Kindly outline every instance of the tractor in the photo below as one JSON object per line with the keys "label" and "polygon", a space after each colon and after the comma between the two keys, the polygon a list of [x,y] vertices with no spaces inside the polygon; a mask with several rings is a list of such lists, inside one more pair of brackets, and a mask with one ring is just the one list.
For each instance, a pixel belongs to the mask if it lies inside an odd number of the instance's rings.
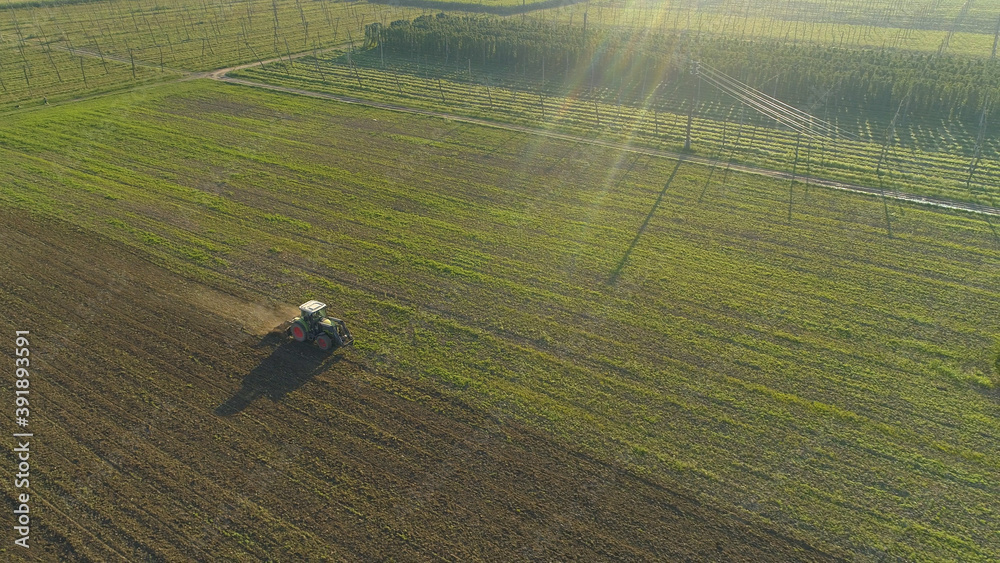
{"label": "tractor", "polygon": [[326,315],[326,304],[315,300],[311,300],[299,306],[300,315],[292,320],[288,329],[288,334],[298,342],[313,341],[322,351],[330,351],[353,344],[354,340],[344,321]]}

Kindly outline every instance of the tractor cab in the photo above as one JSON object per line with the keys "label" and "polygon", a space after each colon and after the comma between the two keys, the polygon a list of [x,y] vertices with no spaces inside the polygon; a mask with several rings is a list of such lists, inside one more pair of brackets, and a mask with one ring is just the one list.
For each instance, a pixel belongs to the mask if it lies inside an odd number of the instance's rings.
{"label": "tractor cab", "polygon": [[326,309],[327,305],[316,300],[311,300],[299,306],[301,318],[311,325],[325,318],[326,318]]}

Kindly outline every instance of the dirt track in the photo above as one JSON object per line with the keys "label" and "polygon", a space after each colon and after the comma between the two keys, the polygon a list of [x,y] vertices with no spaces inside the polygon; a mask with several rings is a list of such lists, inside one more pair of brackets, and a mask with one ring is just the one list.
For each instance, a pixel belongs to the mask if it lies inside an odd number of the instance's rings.
{"label": "dirt track", "polygon": [[[382,372],[353,352],[330,357],[272,335],[247,334],[217,311],[216,301],[260,303],[253,295],[231,296],[164,271],[118,244],[66,226],[1,211],[0,235],[9,250],[0,255],[0,318],[5,332],[32,330],[32,444],[33,554],[38,560],[123,560],[316,559],[425,559],[747,560],[826,560],[829,554],[723,514],[659,483],[647,481],[606,462],[587,458],[558,440],[436,395],[432,388]],[[4,489],[8,505],[14,502],[9,484]]]}

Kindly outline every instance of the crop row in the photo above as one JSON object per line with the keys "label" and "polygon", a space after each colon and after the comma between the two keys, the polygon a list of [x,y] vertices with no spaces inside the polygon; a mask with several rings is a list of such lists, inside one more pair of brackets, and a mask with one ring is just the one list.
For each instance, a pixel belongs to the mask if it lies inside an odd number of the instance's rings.
{"label": "crop row", "polygon": [[[708,501],[815,542],[869,554],[977,560],[1000,554],[992,525],[1000,469],[991,455],[999,441],[988,369],[989,325],[996,303],[998,253],[988,225],[981,218],[893,206],[893,237],[886,236],[882,204],[870,198],[794,186],[791,219],[787,216],[788,184],[584,144],[540,139],[530,135],[198,81],[164,87],[132,102],[93,100],[70,112],[22,112],[4,131],[4,177],[0,197],[6,204],[50,213],[121,240],[166,266],[219,284],[292,302],[307,296],[329,298],[353,322],[359,361],[431,382],[450,395],[565,437],[585,453],[622,463],[656,480],[677,483]],[[92,149],[78,149],[84,133]]]}

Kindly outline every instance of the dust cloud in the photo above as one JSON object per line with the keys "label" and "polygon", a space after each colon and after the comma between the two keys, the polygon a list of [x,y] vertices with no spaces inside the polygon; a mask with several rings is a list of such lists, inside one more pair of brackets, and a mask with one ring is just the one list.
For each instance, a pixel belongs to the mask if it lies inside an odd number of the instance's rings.
{"label": "dust cloud", "polygon": [[231,295],[203,286],[193,286],[179,292],[178,297],[213,314],[221,317],[242,328],[245,333],[257,336],[264,336],[276,330],[280,330],[282,326],[298,314],[298,305],[267,301],[247,302]]}

